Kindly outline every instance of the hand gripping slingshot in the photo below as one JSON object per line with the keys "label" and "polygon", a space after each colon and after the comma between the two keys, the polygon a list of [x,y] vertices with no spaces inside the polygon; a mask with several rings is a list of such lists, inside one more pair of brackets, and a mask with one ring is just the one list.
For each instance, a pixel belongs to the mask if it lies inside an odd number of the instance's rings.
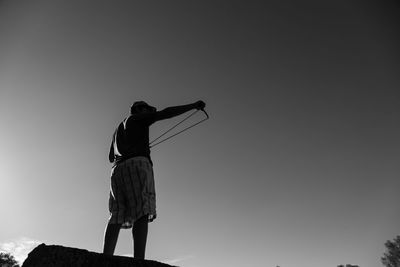
{"label": "hand gripping slingshot", "polygon": [[[151,148],[155,147],[155,146],[164,142],[180,134],[209,119],[209,116],[207,112],[203,109],[200,109],[196,110],[192,113],[166,131],[156,138],[149,143],[150,147]],[[201,110],[204,113],[206,117],[190,126],[189,126],[178,132],[170,136],[163,138],[165,139],[159,140],[159,139],[164,136],[168,133],[187,120]],[[160,140],[157,142],[155,141]]]}

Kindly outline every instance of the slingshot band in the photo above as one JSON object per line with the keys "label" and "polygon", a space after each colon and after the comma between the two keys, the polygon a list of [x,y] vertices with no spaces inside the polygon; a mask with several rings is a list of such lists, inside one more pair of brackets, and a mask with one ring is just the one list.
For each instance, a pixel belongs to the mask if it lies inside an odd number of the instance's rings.
{"label": "slingshot band", "polygon": [[191,117],[196,114],[199,110],[197,110],[192,113],[181,121],[153,140],[148,144],[150,144],[150,148],[152,148],[157,145],[166,141],[179,134],[184,132],[205,121],[209,119],[209,114],[208,116],[207,112],[203,109],[200,110],[203,111],[206,116],[207,117],[194,124],[166,138],[161,140],[154,144],[154,142],[155,142],[175,128]]}

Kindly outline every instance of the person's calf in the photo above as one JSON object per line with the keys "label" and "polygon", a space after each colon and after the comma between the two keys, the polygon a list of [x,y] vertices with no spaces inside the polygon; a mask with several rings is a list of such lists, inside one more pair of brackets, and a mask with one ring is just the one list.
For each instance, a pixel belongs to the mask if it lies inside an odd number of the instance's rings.
{"label": "person's calf", "polygon": [[140,259],[144,259],[145,257],[145,252],[147,239],[148,229],[148,219],[147,215],[146,215],[137,220],[134,225],[132,230],[134,246],[134,258]]}
{"label": "person's calf", "polygon": [[121,226],[120,224],[107,224],[104,237],[103,253],[107,255],[113,255],[114,253],[118,238]]}

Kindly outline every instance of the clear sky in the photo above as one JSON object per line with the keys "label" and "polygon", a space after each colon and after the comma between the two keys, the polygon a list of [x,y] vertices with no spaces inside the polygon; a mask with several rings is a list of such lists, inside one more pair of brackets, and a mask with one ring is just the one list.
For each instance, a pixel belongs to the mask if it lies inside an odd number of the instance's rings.
{"label": "clear sky", "polygon": [[[204,99],[211,119],[152,150],[156,183],[158,218],[150,226],[146,258],[188,267],[253,266],[309,267],[332,266],[349,263],[367,267],[379,266],[385,242],[400,233],[400,179],[400,100],[399,7],[392,2],[370,1],[275,1],[266,3],[247,1],[0,1],[0,136],[2,151],[0,155],[0,199],[1,205],[0,248],[20,254],[40,242],[76,247],[98,252],[102,250],[103,231],[107,220],[110,166],[107,160],[109,145],[114,128],[129,112],[130,105],[137,100],[144,100],[160,109]],[[133,253],[130,231],[121,232],[116,254],[127,255]],[[153,137],[175,123],[178,119],[158,123],[150,130]],[[199,112],[192,122],[203,118]]]}

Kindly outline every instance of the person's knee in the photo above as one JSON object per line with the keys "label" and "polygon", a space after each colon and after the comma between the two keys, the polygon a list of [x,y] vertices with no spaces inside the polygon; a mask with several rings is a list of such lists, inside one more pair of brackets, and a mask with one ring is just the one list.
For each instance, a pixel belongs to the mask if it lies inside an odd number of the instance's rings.
{"label": "person's knee", "polygon": [[143,225],[144,224],[148,224],[148,215],[145,215],[141,217],[135,222],[135,224],[139,224]]}
{"label": "person's knee", "polygon": [[148,224],[148,217],[149,216],[145,215],[136,220],[132,228],[132,231],[134,235],[141,234],[147,234]]}
{"label": "person's knee", "polygon": [[109,230],[119,231],[121,228],[122,224],[114,223],[110,223],[106,226],[109,228],[111,229]]}

